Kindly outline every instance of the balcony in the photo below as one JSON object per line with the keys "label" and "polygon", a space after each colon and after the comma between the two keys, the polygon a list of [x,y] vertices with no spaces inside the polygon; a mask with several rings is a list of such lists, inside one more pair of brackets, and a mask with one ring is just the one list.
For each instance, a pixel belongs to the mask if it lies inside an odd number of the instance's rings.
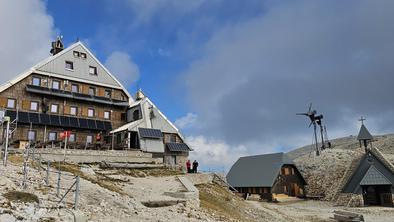
{"label": "balcony", "polygon": [[57,115],[53,115],[41,113],[27,112],[18,112],[11,110],[6,110],[6,116],[9,116],[11,120],[17,119],[18,124],[29,124],[31,123],[35,125],[50,126],[58,127],[68,129],[81,129],[103,131],[108,131],[112,130],[112,123],[108,121],[103,121],[91,119],[80,118],[67,116]]}
{"label": "balcony", "polygon": [[85,101],[115,106],[122,107],[128,107],[129,103],[126,101],[117,100],[104,97],[94,96],[80,93],[76,93],[68,91],[63,90],[59,90],[46,87],[37,86],[31,85],[27,85],[26,87],[26,91],[32,93],[59,97],[71,99],[76,100]]}

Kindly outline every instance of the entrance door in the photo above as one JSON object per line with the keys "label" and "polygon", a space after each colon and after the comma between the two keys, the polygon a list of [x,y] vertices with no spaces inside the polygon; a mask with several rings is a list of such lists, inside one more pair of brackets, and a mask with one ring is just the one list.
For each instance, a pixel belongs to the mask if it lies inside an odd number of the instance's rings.
{"label": "entrance door", "polygon": [[367,186],[363,186],[362,188],[363,192],[364,204],[368,206],[372,206],[376,205],[381,206],[393,206],[392,198],[391,185],[371,185]]}

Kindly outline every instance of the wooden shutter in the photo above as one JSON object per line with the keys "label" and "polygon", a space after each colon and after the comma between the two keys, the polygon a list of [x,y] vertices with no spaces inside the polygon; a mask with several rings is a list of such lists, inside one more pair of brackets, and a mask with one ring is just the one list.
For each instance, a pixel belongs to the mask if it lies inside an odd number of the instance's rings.
{"label": "wooden shutter", "polygon": [[3,97],[0,97],[0,107],[1,107],[5,108],[7,105],[7,98]]}
{"label": "wooden shutter", "polygon": [[83,84],[82,87],[82,93],[85,94],[89,94],[89,85]]}
{"label": "wooden shutter", "polygon": [[87,107],[86,109],[82,107],[78,108],[81,110],[81,113],[83,117],[86,117],[87,115]]}
{"label": "wooden shutter", "polygon": [[98,89],[98,96],[103,97],[105,96],[105,89],[101,87],[99,88]]}
{"label": "wooden shutter", "polygon": [[70,108],[72,108],[68,105],[64,105],[64,110],[63,110],[65,115],[69,115],[70,113]]}
{"label": "wooden shutter", "polygon": [[30,101],[28,100],[23,100],[22,103],[22,109],[26,111],[29,111],[30,109]]}

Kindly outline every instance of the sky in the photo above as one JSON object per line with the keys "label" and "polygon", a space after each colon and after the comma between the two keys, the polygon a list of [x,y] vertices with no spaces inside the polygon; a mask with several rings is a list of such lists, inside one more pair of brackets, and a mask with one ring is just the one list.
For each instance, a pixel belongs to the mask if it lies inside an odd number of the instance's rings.
{"label": "sky", "polygon": [[199,161],[203,169],[225,171],[239,156],[287,151],[312,142],[312,131],[306,118],[294,114],[306,111],[310,103],[323,115],[330,139],[357,134],[360,124],[357,120],[364,115],[367,119],[365,123],[373,134],[392,133],[394,126],[394,104],[393,100],[394,66],[394,1],[386,0],[313,1],[303,0],[296,1],[252,0],[90,0],[79,1],[41,0],[0,0],[0,26],[3,30],[0,36],[0,66],[3,70],[2,77],[8,80],[49,55],[50,43],[57,35],[62,35],[67,46],[79,39],[117,76],[132,94],[139,88],[181,129],[192,149],[191,158]]}

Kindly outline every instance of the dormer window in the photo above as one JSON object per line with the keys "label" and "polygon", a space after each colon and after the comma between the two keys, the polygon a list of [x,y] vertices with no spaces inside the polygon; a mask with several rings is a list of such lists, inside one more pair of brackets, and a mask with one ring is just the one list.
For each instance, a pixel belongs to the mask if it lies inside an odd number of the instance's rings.
{"label": "dormer window", "polygon": [[112,91],[110,89],[106,89],[105,92],[105,97],[107,98],[111,98],[112,94]]}
{"label": "dormer window", "polygon": [[73,62],[69,61],[65,61],[65,69],[70,70],[74,70]]}
{"label": "dormer window", "polygon": [[37,77],[33,77],[32,80],[32,85],[37,86],[41,86],[41,78]]}
{"label": "dormer window", "polygon": [[56,80],[53,80],[52,83],[52,89],[54,89],[59,90],[60,88],[60,81]]}
{"label": "dormer window", "polygon": [[97,75],[97,67],[91,66],[89,66],[89,74],[93,75]]}
{"label": "dormer window", "polygon": [[80,56],[82,59],[86,59],[87,57],[86,53],[82,53],[81,51]]}

